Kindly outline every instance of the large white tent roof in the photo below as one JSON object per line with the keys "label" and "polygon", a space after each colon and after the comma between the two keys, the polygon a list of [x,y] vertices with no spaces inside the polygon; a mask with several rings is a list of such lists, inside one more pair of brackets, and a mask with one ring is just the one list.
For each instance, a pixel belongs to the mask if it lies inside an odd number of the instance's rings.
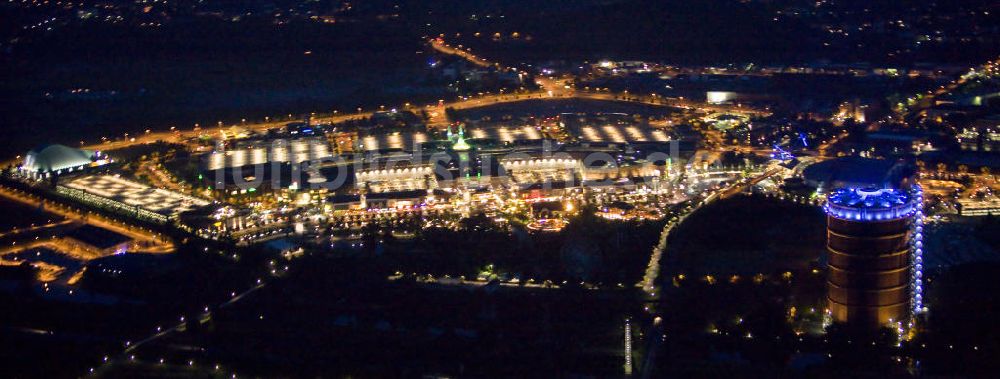
{"label": "large white tent roof", "polygon": [[69,147],[64,145],[54,144],[50,144],[32,150],[27,153],[24,163],[23,168],[33,172],[51,172],[90,164],[93,153],[89,151]]}

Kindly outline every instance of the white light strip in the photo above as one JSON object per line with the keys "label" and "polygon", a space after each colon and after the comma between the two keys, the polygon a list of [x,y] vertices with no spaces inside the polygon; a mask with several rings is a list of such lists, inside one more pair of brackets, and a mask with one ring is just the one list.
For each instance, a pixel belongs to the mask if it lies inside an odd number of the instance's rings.
{"label": "white light strip", "polygon": [[922,189],[918,184],[915,188],[915,197],[916,211],[914,216],[913,229],[913,237],[911,241],[913,252],[911,255],[911,296],[912,314],[915,316],[924,312],[923,301],[923,289],[922,285],[923,281],[923,233],[924,219]]}

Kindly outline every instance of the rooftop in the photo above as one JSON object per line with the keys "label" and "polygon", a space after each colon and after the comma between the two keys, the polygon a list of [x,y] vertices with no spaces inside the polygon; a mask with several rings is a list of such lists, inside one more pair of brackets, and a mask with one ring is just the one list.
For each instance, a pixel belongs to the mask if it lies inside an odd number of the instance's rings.
{"label": "rooftop", "polygon": [[911,196],[905,191],[893,189],[863,188],[843,188],[835,191],[830,194],[828,198],[831,204],[860,208],[870,208],[875,209],[882,208],[886,209],[905,204],[909,201]]}
{"label": "rooftop", "polygon": [[50,172],[82,166],[92,163],[91,157],[93,153],[89,151],[77,149],[62,145],[55,144],[41,146],[28,152],[25,158],[23,169],[35,172]]}
{"label": "rooftop", "polygon": [[921,192],[918,185],[911,190],[876,188],[872,187],[862,188],[842,188],[834,191],[828,195],[828,202],[825,208],[827,214],[838,219],[874,221],[887,220],[894,220],[911,216],[922,207]]}

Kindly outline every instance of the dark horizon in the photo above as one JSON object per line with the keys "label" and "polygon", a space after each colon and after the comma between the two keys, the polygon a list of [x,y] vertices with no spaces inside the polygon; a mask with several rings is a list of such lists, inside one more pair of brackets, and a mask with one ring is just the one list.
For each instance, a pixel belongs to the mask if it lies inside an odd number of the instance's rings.
{"label": "dark horizon", "polygon": [[0,128],[7,138],[0,173],[0,303],[0,377],[111,377],[466,377],[988,377],[998,369],[1000,237],[1000,6],[985,0],[876,2],[857,0],[431,0],[422,2],[313,0],[139,2],[108,0],[71,2],[0,2]]}

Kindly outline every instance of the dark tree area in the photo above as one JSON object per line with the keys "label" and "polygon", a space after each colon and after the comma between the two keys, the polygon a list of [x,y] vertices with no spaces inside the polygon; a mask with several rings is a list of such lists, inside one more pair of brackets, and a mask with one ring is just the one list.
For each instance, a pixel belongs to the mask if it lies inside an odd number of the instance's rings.
{"label": "dark tree area", "polygon": [[997,372],[1000,368],[1000,361],[994,359],[1000,355],[1000,326],[996,323],[1000,316],[1000,283],[996,279],[1000,274],[1000,263],[976,262],[953,267],[938,275],[927,280],[929,314],[925,331],[910,345],[916,356],[922,360],[929,374],[954,374],[978,376]]}
{"label": "dark tree area", "polygon": [[[241,375],[309,377],[320,376],[409,377],[415,372],[431,372],[463,377],[536,377],[571,372],[601,373],[602,377],[620,372],[621,314],[634,312],[634,303],[620,292],[599,294],[581,289],[490,291],[483,288],[427,288],[406,280],[386,282],[384,261],[360,255],[310,255],[300,258],[288,278],[275,281],[235,306],[215,310],[211,321],[200,329],[176,335],[143,348],[143,357],[166,357],[170,361],[186,361],[192,354],[197,362],[222,362],[224,367],[237,367]],[[121,365],[116,373],[139,375],[163,368]],[[178,351],[174,346],[205,346],[204,350],[193,352]]]}
{"label": "dark tree area", "polygon": [[396,269],[405,273],[460,276],[472,279],[484,271],[505,278],[533,279],[538,282],[549,280],[556,283],[568,281],[607,285],[634,284],[641,279],[643,269],[662,229],[662,222],[610,222],[585,211],[571,220],[565,229],[557,233],[529,233],[518,226],[508,230],[498,227],[494,221],[480,214],[460,221],[458,231],[441,228],[421,230],[417,239],[409,241],[402,240],[386,244],[386,256]]}
{"label": "dark tree area", "polygon": [[996,216],[991,214],[983,218],[981,222],[976,227],[976,237],[978,238],[990,246],[995,252],[1000,252],[1000,219]]}
{"label": "dark tree area", "polygon": [[669,241],[670,251],[665,257],[667,267],[679,272],[721,275],[736,273],[747,274],[763,273],[767,274],[812,267],[823,257],[825,242],[825,221],[820,208],[755,195],[730,199],[707,205],[694,213],[672,233]]}

